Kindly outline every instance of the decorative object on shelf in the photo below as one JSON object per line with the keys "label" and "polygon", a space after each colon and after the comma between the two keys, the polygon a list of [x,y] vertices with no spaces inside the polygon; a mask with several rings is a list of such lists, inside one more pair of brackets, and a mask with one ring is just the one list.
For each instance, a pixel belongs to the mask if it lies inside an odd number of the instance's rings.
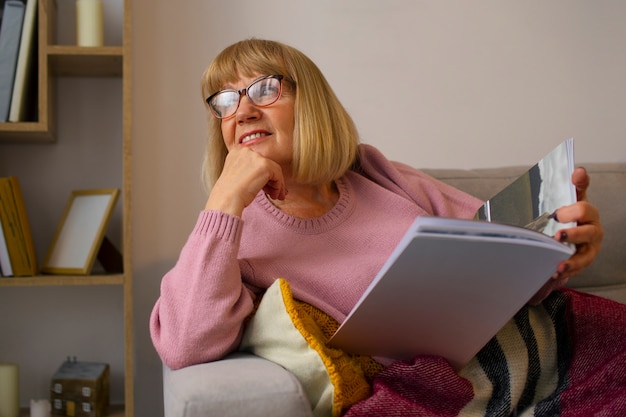
{"label": "decorative object on shelf", "polygon": [[0,416],[5,417],[19,417],[19,369],[17,364],[11,363],[0,363]]}
{"label": "decorative object on shelf", "polygon": [[107,414],[109,406],[109,384],[110,372],[108,364],[96,362],[82,362],[68,357],[53,376],[51,383],[51,401],[53,413],[59,415],[78,417],[101,417]]}
{"label": "decorative object on shelf", "polygon": [[98,189],[73,191],[65,209],[64,215],[58,227],[43,264],[41,272],[55,274],[90,274],[97,255],[100,251],[111,215],[119,196],[119,189]]}
{"label": "decorative object on shelf", "polygon": [[45,399],[31,399],[30,404],[30,417],[50,417],[51,413],[51,404],[49,400]]}
{"label": "decorative object on shelf", "polygon": [[89,47],[103,46],[103,6],[101,0],[76,0],[76,11],[77,45]]}

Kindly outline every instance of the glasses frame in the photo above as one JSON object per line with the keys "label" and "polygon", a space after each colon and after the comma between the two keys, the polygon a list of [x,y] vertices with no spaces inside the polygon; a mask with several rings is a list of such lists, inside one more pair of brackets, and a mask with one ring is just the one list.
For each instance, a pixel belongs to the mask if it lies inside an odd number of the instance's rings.
{"label": "glasses frame", "polygon": [[[240,104],[242,96],[245,94],[254,105],[258,107],[267,107],[277,102],[280,98],[282,94],[282,81],[285,77],[282,75],[265,75],[267,76],[260,77],[252,81],[247,87],[238,90],[234,89],[224,89],[212,94],[205,100],[214,117],[218,119],[227,119],[235,115]],[[261,105],[257,104],[248,93],[249,88],[255,84],[266,79],[279,79],[279,90],[276,99],[269,103]],[[239,99],[237,105],[231,114],[224,116],[219,116],[211,104],[212,99],[218,95],[226,92],[233,92],[239,95]]]}

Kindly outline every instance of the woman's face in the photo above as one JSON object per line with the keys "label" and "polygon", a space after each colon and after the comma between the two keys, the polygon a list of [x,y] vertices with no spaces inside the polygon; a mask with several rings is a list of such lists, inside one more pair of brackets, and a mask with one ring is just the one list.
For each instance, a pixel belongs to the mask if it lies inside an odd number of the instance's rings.
{"label": "woman's face", "polygon": [[[221,129],[226,147],[229,151],[235,146],[246,146],[265,157],[281,165],[285,177],[290,175],[293,156],[293,138],[295,121],[294,116],[294,110],[295,98],[287,83],[283,82],[281,97],[274,103],[265,107],[255,106],[245,94],[241,96],[239,106],[234,116],[221,120]],[[260,74],[252,77],[240,77],[236,83],[224,85],[224,89],[244,89],[252,82],[266,74]]]}

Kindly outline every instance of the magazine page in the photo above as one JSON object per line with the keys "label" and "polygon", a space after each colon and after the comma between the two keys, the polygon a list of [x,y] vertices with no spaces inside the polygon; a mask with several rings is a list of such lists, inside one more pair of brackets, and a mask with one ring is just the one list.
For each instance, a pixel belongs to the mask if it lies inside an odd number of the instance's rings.
{"label": "magazine page", "polygon": [[573,226],[569,224],[562,224],[555,221],[551,216],[554,211],[560,207],[576,203],[576,191],[570,179],[574,168],[573,145],[573,137],[563,142],[516,180],[496,195],[485,202],[484,206],[480,208],[477,214],[478,219],[507,224],[521,226],[542,232],[552,237],[559,229]]}

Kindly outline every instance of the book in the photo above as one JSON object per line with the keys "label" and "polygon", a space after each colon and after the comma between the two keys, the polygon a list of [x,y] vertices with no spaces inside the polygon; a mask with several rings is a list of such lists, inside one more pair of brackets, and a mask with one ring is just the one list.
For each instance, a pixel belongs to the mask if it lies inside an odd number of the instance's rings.
{"label": "book", "polygon": [[6,0],[4,7],[2,21],[0,28],[0,122],[6,122],[8,119],[10,103],[12,96],[13,87],[22,27],[25,10],[25,6],[23,2],[19,0]]}
{"label": "book", "polygon": [[13,86],[8,119],[9,122],[16,122],[35,119],[34,112],[34,107],[35,99],[29,99],[33,93],[37,92],[37,76],[35,63],[37,58],[36,35],[37,0],[27,0],[23,21]]}
{"label": "book", "polygon": [[2,276],[9,277],[13,275],[11,266],[10,259],[2,225],[2,221],[0,221],[0,271]]}
{"label": "book", "polygon": [[[457,370],[462,368],[530,299],[553,275],[559,262],[568,259],[576,250],[573,246],[558,242],[549,234],[558,226],[551,215],[557,207],[533,204],[547,187],[519,186],[531,176],[527,171],[523,176],[489,200],[479,210],[475,219],[456,219],[422,216],[417,218],[350,313],[329,341],[329,345],[354,353],[397,359],[407,359],[419,354],[443,356]],[[573,163],[572,140],[564,142],[538,163],[540,176],[550,183],[553,176],[542,175],[556,169],[567,178],[567,184],[559,180],[556,189],[565,189],[554,204],[567,205],[576,201],[575,191],[570,188]],[[511,213],[505,210],[506,216],[500,217],[499,206],[509,202],[504,196],[515,195],[515,201],[526,206],[513,216],[529,228],[499,222],[510,218]]]}
{"label": "book", "polygon": [[7,182],[4,178],[0,178],[0,220],[3,230],[7,248],[8,256],[10,262],[12,274],[8,276],[12,276],[15,275],[17,271],[21,271],[19,265],[17,265],[23,257],[20,252],[21,244],[18,235],[18,224],[16,220],[16,212],[14,209],[14,204],[12,198],[8,192]]}
{"label": "book", "polygon": [[21,238],[23,242],[27,256],[28,262],[28,275],[31,276],[38,274],[38,267],[36,251],[33,238],[28,215],[20,183],[18,177],[14,176],[9,176],[9,184],[16,207],[20,226]]}
{"label": "book", "polygon": [[38,270],[36,253],[24,200],[18,178],[14,176],[0,178],[0,220],[2,224],[12,271],[14,276],[31,276],[36,275]]}

